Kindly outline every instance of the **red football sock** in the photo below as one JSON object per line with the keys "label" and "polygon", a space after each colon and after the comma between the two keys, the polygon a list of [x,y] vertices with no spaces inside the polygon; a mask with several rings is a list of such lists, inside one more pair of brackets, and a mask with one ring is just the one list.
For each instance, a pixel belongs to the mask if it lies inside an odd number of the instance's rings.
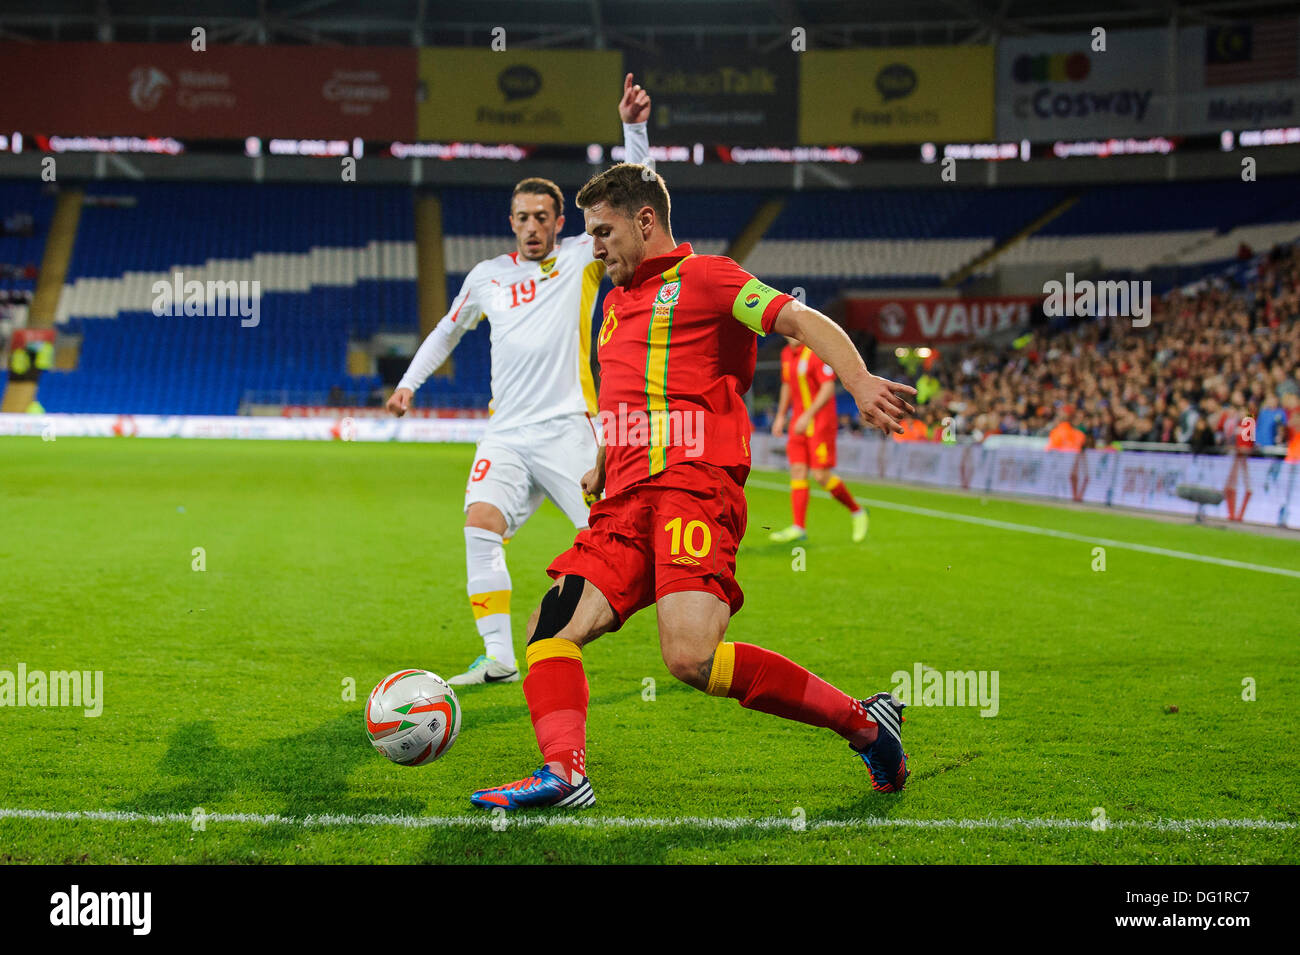
{"label": "red football sock", "polygon": [[807,480],[791,480],[791,500],[793,520],[794,525],[801,528],[806,527],[806,517],[809,499],[809,485]]}
{"label": "red football sock", "polygon": [[861,742],[865,731],[876,725],[858,701],[782,655],[757,646],[743,643],[722,643],[717,649],[708,692],[737,699],[742,706],[812,725],[830,728],[851,742]]}
{"label": "red football sock", "polygon": [[838,501],[855,514],[861,508],[842,481],[836,476],[832,475],[824,487]]}
{"label": "red football sock", "polygon": [[589,690],[579,647],[570,641],[557,638],[548,638],[528,645],[526,653],[528,672],[523,682],[523,688],[544,762],[562,763],[566,772],[566,781],[572,782],[585,775],[585,738]]}

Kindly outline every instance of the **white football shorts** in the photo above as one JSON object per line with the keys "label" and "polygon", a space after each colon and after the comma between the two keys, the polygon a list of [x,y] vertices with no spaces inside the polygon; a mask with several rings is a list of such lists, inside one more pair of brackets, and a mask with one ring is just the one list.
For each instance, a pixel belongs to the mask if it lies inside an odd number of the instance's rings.
{"label": "white football shorts", "polygon": [[486,435],[477,446],[466,489],[465,509],[477,502],[489,503],[501,512],[507,523],[506,538],[513,536],[547,497],[580,529],[587,526],[589,508],[581,488],[581,479],[595,464],[597,448],[596,421],[584,414],[563,416]]}

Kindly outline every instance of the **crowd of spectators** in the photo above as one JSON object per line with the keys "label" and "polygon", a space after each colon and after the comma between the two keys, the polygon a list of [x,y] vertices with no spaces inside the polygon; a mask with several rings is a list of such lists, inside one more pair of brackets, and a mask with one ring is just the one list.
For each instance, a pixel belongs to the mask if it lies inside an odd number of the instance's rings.
{"label": "crowd of spectators", "polygon": [[913,383],[932,377],[933,397],[917,410],[928,440],[941,440],[947,418],[949,434],[980,439],[993,434],[1048,436],[1064,422],[1082,432],[1078,444],[1101,447],[1119,441],[1186,445],[1199,452],[1236,447],[1286,445],[1300,430],[1300,256],[1297,245],[1274,248],[1242,284],[1218,277],[1158,299],[1147,328],[1134,328],[1131,318],[1114,317],[1082,320],[1067,328],[1038,328],[1007,346],[974,345],[963,349],[946,349]]}

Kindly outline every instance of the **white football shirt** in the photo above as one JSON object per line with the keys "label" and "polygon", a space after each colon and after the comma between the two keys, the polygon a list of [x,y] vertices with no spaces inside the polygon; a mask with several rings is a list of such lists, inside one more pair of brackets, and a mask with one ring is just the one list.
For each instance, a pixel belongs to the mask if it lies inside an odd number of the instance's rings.
{"label": "white football shirt", "polygon": [[[444,362],[464,333],[486,318],[490,324],[492,412],[487,431],[495,432],[570,414],[597,414],[596,391],[590,365],[591,321],[597,292],[605,265],[592,257],[592,238],[586,233],[561,239],[548,257],[538,262],[521,257],[517,251],[478,263],[468,274],[449,311],[419,348],[398,387],[415,390]],[[643,124],[624,124],[625,144],[629,162],[644,162],[649,152]]]}

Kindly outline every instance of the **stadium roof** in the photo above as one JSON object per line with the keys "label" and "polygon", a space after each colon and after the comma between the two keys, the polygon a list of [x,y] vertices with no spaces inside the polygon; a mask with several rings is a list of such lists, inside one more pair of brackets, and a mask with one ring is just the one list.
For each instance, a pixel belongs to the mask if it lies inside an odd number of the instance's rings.
{"label": "stadium roof", "polygon": [[758,49],[788,41],[790,27],[805,26],[809,48],[986,42],[1003,35],[1162,25],[1228,22],[1277,14],[1294,14],[1295,4],[1265,0],[1175,0],[1154,3],[1125,0],[743,0],[357,0],[197,0],[180,6],[172,0],[4,0],[0,13],[0,40],[188,41],[193,26],[204,26],[212,43],[309,43],[355,45],[480,45],[495,25],[508,28],[512,45],[657,50],[741,42]]}

